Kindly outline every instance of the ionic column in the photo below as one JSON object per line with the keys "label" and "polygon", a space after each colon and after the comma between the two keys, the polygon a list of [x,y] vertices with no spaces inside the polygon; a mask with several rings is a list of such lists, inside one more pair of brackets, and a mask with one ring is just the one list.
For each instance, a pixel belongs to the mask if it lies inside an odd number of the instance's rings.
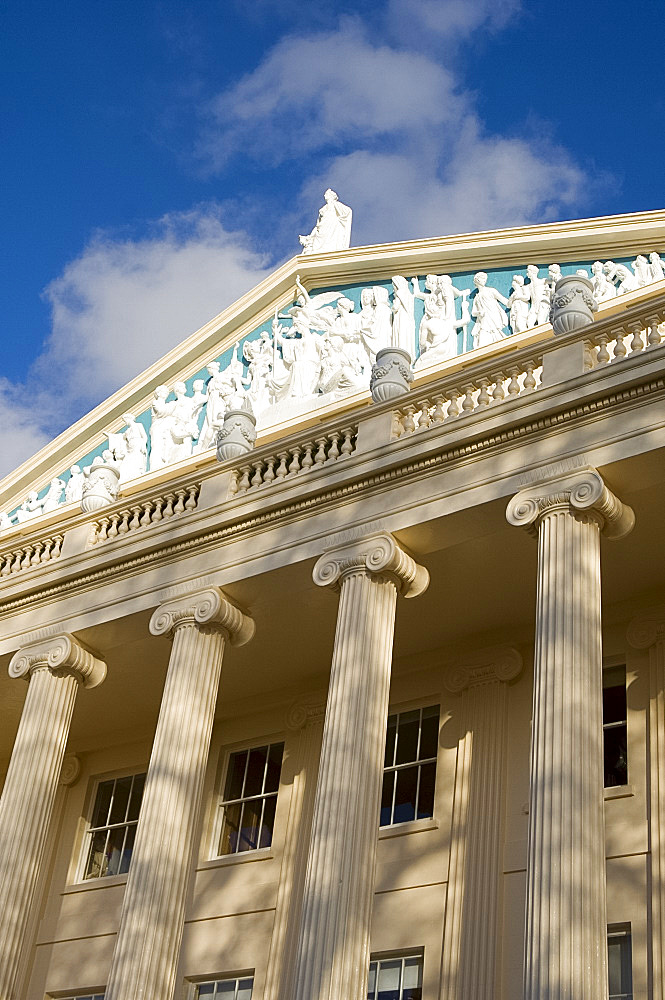
{"label": "ionic column", "polygon": [[616,539],[631,531],[635,515],[608,490],[596,469],[582,468],[571,474],[530,487],[517,494],[507,506],[508,522],[525,527],[538,536],[538,565],[527,883],[524,1000],[597,1000],[607,996],[605,852],[603,784],[600,533]]}
{"label": "ionic column", "polygon": [[651,905],[652,975],[653,1000],[665,1000],[665,606],[643,613],[630,623],[627,636],[629,642],[635,649],[649,649],[650,671],[649,747],[650,752],[649,783],[650,797],[649,808],[651,883],[650,901]]}
{"label": "ionic column", "polygon": [[511,647],[500,647],[481,651],[456,665],[444,678],[445,686],[454,693],[462,693],[458,758],[455,781],[450,860],[444,933],[441,1000],[494,1000],[498,991],[496,979],[496,942],[501,938],[499,925],[504,799],[507,684],[518,676],[522,668],[522,657]]}
{"label": "ionic column", "polygon": [[339,589],[339,605],[303,903],[302,919],[294,995],[299,1000],[366,1000],[370,928],[396,601],[398,592],[409,598],[424,592],[430,579],[426,570],[415,563],[386,531],[327,551],[317,562],[313,573],[315,584]]}
{"label": "ionic column", "polygon": [[299,737],[281,869],[274,921],[267,966],[264,1000],[293,1000],[293,984],[302,909],[302,900],[314,803],[325,706],[322,702],[300,700],[290,707],[287,717],[287,725],[290,730],[299,730]]}
{"label": "ionic column", "polygon": [[106,664],[81,647],[73,636],[64,633],[25,647],[13,656],[9,666],[10,677],[25,677],[29,682],[25,701],[0,804],[0,909],[2,929],[0,936],[0,999],[7,1000],[14,996],[17,969],[45,845],[57,787],[61,772],[78,686],[95,687],[105,678]]}
{"label": "ionic column", "polygon": [[107,1000],[171,1000],[174,994],[179,951],[183,932],[186,895],[192,863],[193,839],[200,807],[225,642],[240,645],[248,641],[254,633],[254,623],[226,600],[219,588],[213,587],[161,605],[153,614],[149,628],[153,635],[173,634],[173,643],[142,803],[116,943],[105,994]]}

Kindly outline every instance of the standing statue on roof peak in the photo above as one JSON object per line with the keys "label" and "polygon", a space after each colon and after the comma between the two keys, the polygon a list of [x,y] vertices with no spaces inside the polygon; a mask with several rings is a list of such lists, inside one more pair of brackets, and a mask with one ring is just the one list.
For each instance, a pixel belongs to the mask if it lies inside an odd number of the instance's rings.
{"label": "standing statue on roof peak", "polygon": [[319,211],[316,223],[310,234],[298,237],[303,248],[301,252],[305,255],[348,249],[350,242],[352,215],[352,209],[339,201],[337,193],[328,188],[324,194],[325,204]]}

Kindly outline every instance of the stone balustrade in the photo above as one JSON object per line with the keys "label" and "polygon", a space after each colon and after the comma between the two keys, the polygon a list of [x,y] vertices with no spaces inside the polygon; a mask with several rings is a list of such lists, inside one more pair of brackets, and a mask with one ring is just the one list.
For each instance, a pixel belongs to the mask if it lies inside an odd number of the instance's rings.
{"label": "stone balustrade", "polygon": [[6,552],[0,554],[0,576],[4,577],[52,560],[58,558],[61,552],[64,535],[60,533],[56,533],[51,536],[34,542],[28,543]]}
{"label": "stone balustrade", "polygon": [[619,361],[659,346],[665,338],[665,307],[653,308],[650,315],[630,320],[616,318],[614,323],[606,324],[606,328],[591,339],[589,346],[590,359],[593,367],[600,366]]}
{"label": "stone balustrade", "polygon": [[234,470],[230,488],[230,496],[247,492],[316,469],[322,468],[355,453],[358,424],[337,430],[322,432],[303,441],[267,455],[259,455],[252,461],[245,461]]}
{"label": "stone balustrade", "polygon": [[91,534],[91,544],[107,541],[144,528],[150,525],[196,509],[200,490],[200,484],[192,484],[145,501],[141,501],[100,517],[94,522]]}

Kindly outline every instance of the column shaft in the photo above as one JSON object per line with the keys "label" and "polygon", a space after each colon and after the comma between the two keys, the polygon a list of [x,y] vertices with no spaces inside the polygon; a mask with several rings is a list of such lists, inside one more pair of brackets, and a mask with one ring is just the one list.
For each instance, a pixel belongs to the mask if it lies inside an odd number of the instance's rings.
{"label": "column shaft", "polygon": [[357,571],[342,578],[337,624],[305,888],[295,995],[299,1000],[366,1000],[369,957],[369,934],[375,867],[397,586],[393,580]]}
{"label": "column shaft", "polygon": [[176,628],[147,778],[113,960],[105,995],[107,1000],[168,1000],[174,995],[177,967],[184,924],[185,901],[192,860],[193,839],[199,812],[225,642],[222,632],[200,627],[191,620]]}
{"label": "column shaft", "polygon": [[38,877],[70,726],[79,680],[72,674],[55,674],[45,665],[32,670],[25,702],[0,804],[0,908],[3,931],[0,937],[0,999],[9,1000],[13,995],[14,984],[33,895]]}
{"label": "column shaft", "polygon": [[525,965],[525,1000],[597,1000],[607,996],[605,855],[603,785],[601,606],[599,537],[601,522],[595,512],[579,512],[562,505],[545,512],[539,520],[539,539],[527,889]]}

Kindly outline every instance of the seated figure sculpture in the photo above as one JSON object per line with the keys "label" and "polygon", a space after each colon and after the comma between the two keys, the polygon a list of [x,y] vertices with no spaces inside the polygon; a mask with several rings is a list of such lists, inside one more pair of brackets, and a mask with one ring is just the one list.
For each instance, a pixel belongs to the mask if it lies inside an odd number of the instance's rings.
{"label": "seated figure sculpture", "polygon": [[339,201],[338,196],[332,189],[327,189],[324,195],[325,204],[319,211],[316,223],[310,234],[299,237],[303,255],[342,250],[349,248],[352,219],[352,211],[350,207],[343,204]]}

